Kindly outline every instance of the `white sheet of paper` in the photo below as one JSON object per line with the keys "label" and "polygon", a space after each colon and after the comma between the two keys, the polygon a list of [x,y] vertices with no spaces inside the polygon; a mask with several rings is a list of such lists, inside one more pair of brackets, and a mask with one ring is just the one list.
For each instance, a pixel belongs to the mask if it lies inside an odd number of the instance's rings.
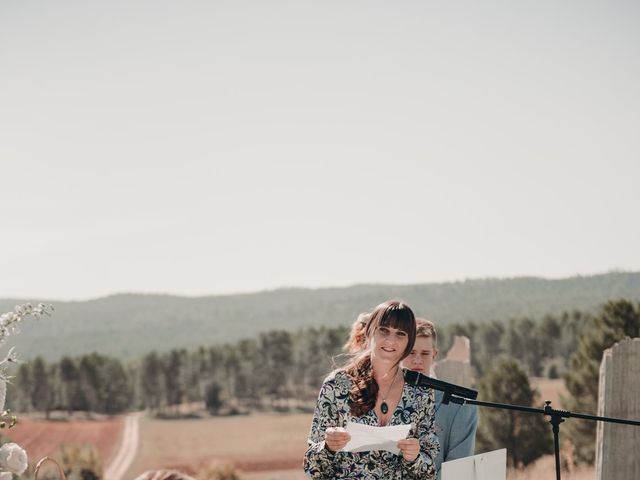
{"label": "white sheet of paper", "polygon": [[407,424],[392,426],[377,427],[360,424],[352,422],[347,422],[346,431],[351,435],[351,439],[342,450],[350,452],[362,452],[374,450],[385,450],[395,454],[399,454],[399,450],[397,447],[397,442],[402,439],[407,438],[411,425]]}
{"label": "white sheet of paper", "polygon": [[441,470],[441,480],[506,480],[506,448],[442,463]]}

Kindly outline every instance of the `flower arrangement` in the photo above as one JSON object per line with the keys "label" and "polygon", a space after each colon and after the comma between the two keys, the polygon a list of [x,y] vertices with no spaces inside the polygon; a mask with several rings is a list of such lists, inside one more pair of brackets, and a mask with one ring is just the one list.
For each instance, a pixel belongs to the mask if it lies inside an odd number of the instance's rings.
{"label": "flower arrangement", "polygon": [[[3,344],[10,335],[19,333],[19,323],[26,317],[31,316],[38,319],[44,315],[50,315],[53,310],[53,306],[40,303],[36,306],[27,303],[15,307],[13,311],[0,315],[0,344]],[[14,443],[5,443],[0,448],[0,480],[11,480],[14,474],[21,475],[26,469],[28,465],[27,453],[18,445]],[[6,385],[9,378],[7,369],[10,364],[18,361],[14,348],[11,347],[4,359],[0,360],[0,428],[12,428],[18,420],[9,411],[4,409],[6,396]]]}

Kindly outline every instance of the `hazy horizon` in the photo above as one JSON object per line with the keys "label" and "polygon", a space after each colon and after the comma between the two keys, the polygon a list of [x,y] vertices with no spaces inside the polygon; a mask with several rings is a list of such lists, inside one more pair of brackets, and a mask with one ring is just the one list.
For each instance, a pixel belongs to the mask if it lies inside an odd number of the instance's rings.
{"label": "hazy horizon", "polygon": [[602,3],[531,1],[510,5],[495,1],[458,3],[355,1],[217,0],[80,2],[76,0],[25,2],[11,0],[0,3],[0,298],[87,299],[120,292],[163,293],[190,296],[254,292],[292,286],[316,288],[371,283],[409,284],[526,276],[558,278],[616,270],[640,271],[640,223],[636,220],[640,201],[640,4],[623,0]]}
{"label": "hazy horizon", "polygon": [[116,291],[93,297],[77,298],[41,298],[30,296],[10,296],[0,297],[0,300],[33,301],[48,302],[78,302],[91,301],[121,295],[139,295],[162,296],[185,298],[221,297],[230,296],[239,296],[275,292],[285,290],[326,290],[347,288],[370,285],[389,285],[402,287],[416,285],[445,285],[459,283],[483,281],[504,281],[522,279],[536,279],[554,281],[560,281],[575,278],[593,277],[603,275],[619,273],[626,274],[638,274],[640,271],[624,270],[611,270],[604,272],[580,273],[568,276],[548,277],[528,275],[505,277],[473,277],[441,281],[409,283],[397,283],[369,282],[341,285],[295,286],[283,286],[258,290],[218,293],[214,292],[196,295],[180,294],[169,292],[158,292]]}

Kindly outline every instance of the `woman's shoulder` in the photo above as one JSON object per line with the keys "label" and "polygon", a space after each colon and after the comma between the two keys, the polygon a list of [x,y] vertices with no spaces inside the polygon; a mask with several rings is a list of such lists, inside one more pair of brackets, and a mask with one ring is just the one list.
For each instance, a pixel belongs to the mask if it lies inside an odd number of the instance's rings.
{"label": "woman's shoulder", "polygon": [[333,371],[327,375],[322,383],[329,383],[342,384],[351,382],[351,378],[344,369],[339,368]]}
{"label": "woman's shoulder", "polygon": [[329,374],[324,380],[323,385],[323,389],[328,389],[335,390],[338,395],[342,396],[347,395],[351,388],[351,377],[342,369],[336,369]]}

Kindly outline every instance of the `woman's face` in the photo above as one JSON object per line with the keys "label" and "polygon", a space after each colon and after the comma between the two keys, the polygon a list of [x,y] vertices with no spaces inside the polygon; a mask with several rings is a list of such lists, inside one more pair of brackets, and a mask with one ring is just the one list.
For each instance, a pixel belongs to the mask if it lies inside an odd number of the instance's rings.
{"label": "woman's face", "polygon": [[396,363],[401,360],[407,346],[409,338],[407,333],[402,330],[388,326],[378,326],[374,334],[373,341],[372,355],[382,360],[390,361]]}
{"label": "woman's face", "polygon": [[437,352],[433,346],[433,337],[418,336],[415,341],[414,347],[408,357],[402,361],[402,367],[428,375],[431,373],[432,368]]}

